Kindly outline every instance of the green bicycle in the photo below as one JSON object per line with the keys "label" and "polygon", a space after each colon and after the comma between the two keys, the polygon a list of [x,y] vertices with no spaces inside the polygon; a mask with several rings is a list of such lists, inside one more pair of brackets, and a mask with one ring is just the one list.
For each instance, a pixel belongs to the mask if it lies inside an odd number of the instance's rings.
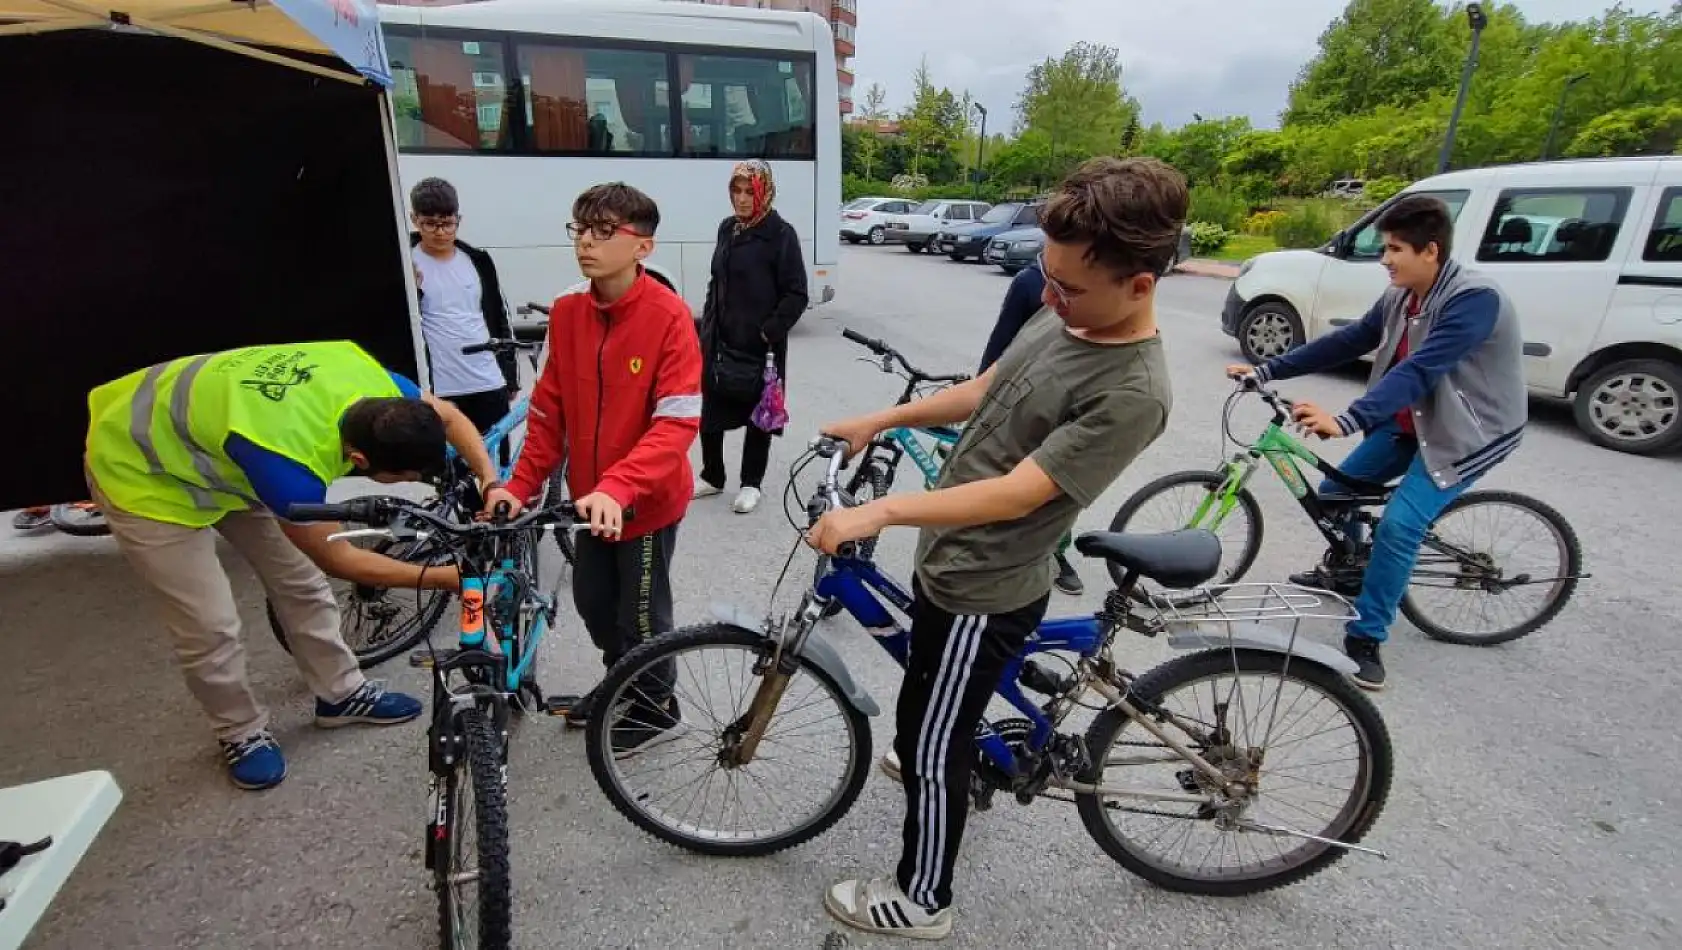
{"label": "green bicycle", "polygon": [[[1149,507],[1187,495],[1162,530],[1190,527],[1214,530],[1224,546],[1218,585],[1238,581],[1254,563],[1264,535],[1261,506],[1246,486],[1264,459],[1326,540],[1328,550],[1322,565],[1340,594],[1357,590],[1371,550],[1372,533],[1394,488],[1345,475],[1285,431],[1294,403],[1254,381],[1241,381],[1223,410],[1222,435],[1241,449],[1220,470],[1175,472],[1145,485],[1120,507],[1109,526],[1112,532],[1149,532],[1156,529],[1139,523]],[[1531,497],[1507,490],[1469,490],[1450,504],[1428,529],[1400,610],[1409,621],[1434,640],[1482,647],[1518,639],[1548,624],[1564,607],[1584,575],[1580,543],[1573,529],[1555,509]],[[1274,413],[1258,441],[1248,445],[1232,435],[1231,414],[1245,392],[1256,392]],[[1203,595],[1159,589],[1133,594],[1147,602],[1185,606]],[[1320,493],[1303,474],[1304,463],[1348,492]],[[1539,535],[1543,541],[1534,557],[1520,556],[1516,544]],[[1492,521],[1496,529],[1487,536],[1474,536],[1479,521]]]}

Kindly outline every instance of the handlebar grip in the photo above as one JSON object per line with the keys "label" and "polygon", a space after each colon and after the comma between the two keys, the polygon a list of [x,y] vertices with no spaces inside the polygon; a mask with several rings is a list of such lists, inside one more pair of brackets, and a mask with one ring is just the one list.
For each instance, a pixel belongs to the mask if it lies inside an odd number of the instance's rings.
{"label": "handlebar grip", "polygon": [[844,328],[842,334],[845,339],[864,346],[880,355],[888,352],[890,348],[882,342],[865,336],[849,328]]}
{"label": "handlebar grip", "polygon": [[297,523],[310,522],[343,521],[351,520],[350,506],[343,504],[323,503],[319,504],[309,503],[294,503],[289,506],[286,516],[287,520]]}
{"label": "handlebar grip", "polygon": [[550,307],[534,302],[529,302],[517,309],[524,313],[529,313],[533,312],[540,313],[546,316],[550,314]]}
{"label": "handlebar grip", "polygon": [[460,349],[463,355],[472,355],[489,351],[493,349],[492,345],[485,343],[466,345]]}

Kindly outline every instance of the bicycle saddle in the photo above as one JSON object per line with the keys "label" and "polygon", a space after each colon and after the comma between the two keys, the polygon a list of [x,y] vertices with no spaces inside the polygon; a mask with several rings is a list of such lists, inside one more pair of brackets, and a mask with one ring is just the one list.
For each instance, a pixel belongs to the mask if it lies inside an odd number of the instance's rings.
{"label": "bicycle saddle", "polygon": [[1210,580],[1218,571],[1222,555],[1221,545],[1215,533],[1202,529],[1183,529],[1159,534],[1120,533],[1101,531],[1083,533],[1075,539],[1074,546],[1083,556],[1104,558],[1170,588],[1187,589]]}

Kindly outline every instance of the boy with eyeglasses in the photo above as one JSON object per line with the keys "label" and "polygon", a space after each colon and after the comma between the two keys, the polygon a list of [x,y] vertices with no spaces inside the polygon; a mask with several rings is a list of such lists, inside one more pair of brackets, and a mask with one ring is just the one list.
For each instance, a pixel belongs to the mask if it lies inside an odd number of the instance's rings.
{"label": "boy with eyeglasses", "polygon": [[[564,459],[569,492],[590,524],[590,534],[578,537],[573,588],[576,607],[607,668],[646,639],[672,629],[670,566],[678,525],[688,508],[694,480],[688,454],[700,428],[702,357],[691,311],[683,299],[647,272],[642,263],[652,251],[660,211],[649,196],[621,182],[594,186],[576,199],[567,229],[587,285],[556,298],[549,319],[549,356],[531,399],[527,437],[508,489],[518,498],[533,499]],[[626,758],[674,736],[683,728],[668,665],[639,680],[630,701],[616,710],[611,742],[615,757]],[[594,690],[583,695],[554,698],[572,727],[587,723],[595,701]]]}
{"label": "boy with eyeglasses", "polygon": [[[513,355],[463,354],[462,348],[493,338],[507,339],[512,336],[511,324],[491,255],[456,238],[461,221],[457,192],[449,182],[435,177],[422,180],[411,190],[411,219],[418,230],[410,235],[414,263],[424,337],[434,393],[456,405],[482,434],[507,415],[514,394],[519,388],[517,363]],[[505,444],[501,461],[507,463]]]}

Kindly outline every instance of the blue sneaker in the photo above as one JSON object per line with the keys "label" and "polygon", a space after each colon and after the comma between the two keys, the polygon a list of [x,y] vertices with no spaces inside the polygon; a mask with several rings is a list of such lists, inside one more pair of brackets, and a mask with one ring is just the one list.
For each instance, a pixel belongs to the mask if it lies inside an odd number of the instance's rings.
{"label": "blue sneaker", "polygon": [[265,728],[239,741],[220,743],[227,763],[231,780],[237,787],[248,790],[261,790],[278,786],[287,774],[287,763],[272,734]]}
{"label": "blue sneaker", "polygon": [[343,702],[329,703],[318,698],[316,702],[316,725],[323,728],[333,728],[356,723],[387,725],[402,723],[416,718],[424,709],[420,700],[401,693],[387,692],[383,682],[368,680]]}

